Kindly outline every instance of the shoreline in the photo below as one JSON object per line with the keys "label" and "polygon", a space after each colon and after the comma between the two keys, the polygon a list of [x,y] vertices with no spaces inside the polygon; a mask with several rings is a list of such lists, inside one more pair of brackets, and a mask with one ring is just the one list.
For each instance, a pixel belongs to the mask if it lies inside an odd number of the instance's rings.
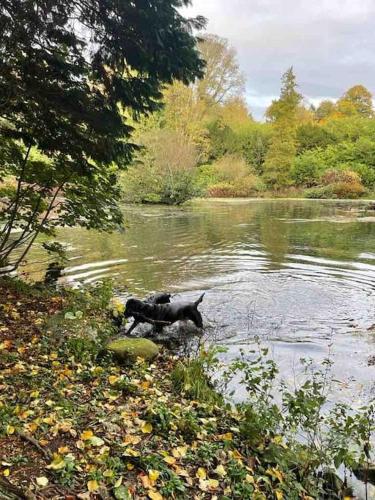
{"label": "shoreline", "polygon": [[[316,464],[303,445],[294,442],[275,427],[270,419],[274,410],[272,400],[264,400],[263,406],[256,406],[266,393],[260,392],[251,405],[230,406],[210,378],[210,373],[218,369],[215,352],[204,349],[196,355],[177,357],[163,348],[157,358],[147,363],[138,358],[121,365],[104,350],[107,342],[117,334],[110,317],[117,306],[112,302],[112,290],[108,284],[76,290],[62,289],[58,292],[12,280],[0,280],[0,290],[4,299],[0,313],[3,326],[0,331],[1,390],[0,403],[0,447],[2,451],[0,471],[0,493],[6,491],[10,498],[61,499],[68,497],[86,499],[113,498],[120,499],[215,498],[269,500],[321,498],[321,492],[329,490],[326,476],[318,477],[315,473]],[[250,377],[257,373],[258,366],[246,368]],[[12,497],[12,486],[18,490],[18,496]],[[267,381],[267,370],[262,375]]]}

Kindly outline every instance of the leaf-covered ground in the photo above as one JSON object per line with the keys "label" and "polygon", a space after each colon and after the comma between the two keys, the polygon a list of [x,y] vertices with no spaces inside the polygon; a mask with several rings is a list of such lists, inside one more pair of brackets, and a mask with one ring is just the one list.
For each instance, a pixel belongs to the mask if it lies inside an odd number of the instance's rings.
{"label": "leaf-covered ground", "polygon": [[98,296],[88,291],[53,294],[12,285],[9,281],[0,282],[0,431],[0,498],[67,499],[148,498],[156,500],[164,498],[228,499],[309,498],[306,492],[297,486],[295,471],[289,466],[282,471],[275,458],[288,453],[281,436],[266,440],[259,436],[252,442],[244,438],[240,430],[244,423],[242,415],[222,402],[221,398],[207,388],[206,395],[194,400],[189,383],[177,389],[171,375],[180,361],[165,351],[150,365],[140,360],[131,367],[119,366],[101,351],[100,346],[114,334],[105,305],[109,297]]}

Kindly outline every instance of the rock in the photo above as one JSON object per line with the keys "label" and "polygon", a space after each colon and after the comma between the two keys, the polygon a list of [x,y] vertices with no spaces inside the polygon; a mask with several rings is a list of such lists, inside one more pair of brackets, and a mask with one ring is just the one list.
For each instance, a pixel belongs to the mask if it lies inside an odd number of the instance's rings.
{"label": "rock", "polygon": [[356,477],[362,481],[371,483],[371,484],[375,485],[375,464],[370,463],[368,466],[364,465],[356,467],[353,471]]}
{"label": "rock", "polygon": [[138,356],[148,361],[153,359],[157,355],[159,351],[159,347],[155,343],[150,340],[141,338],[122,338],[110,342],[107,346],[107,350],[113,353],[116,357],[122,361],[134,361]]}

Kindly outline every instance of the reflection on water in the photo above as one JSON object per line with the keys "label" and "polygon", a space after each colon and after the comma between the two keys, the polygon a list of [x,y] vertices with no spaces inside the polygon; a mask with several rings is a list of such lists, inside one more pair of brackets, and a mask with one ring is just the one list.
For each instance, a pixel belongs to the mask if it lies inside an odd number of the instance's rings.
{"label": "reflection on water", "polygon": [[[124,207],[127,230],[121,234],[100,234],[78,229],[60,230],[59,240],[69,243],[70,264],[66,271],[66,280],[89,282],[111,276],[123,294],[133,293],[142,296],[155,290],[169,290],[186,298],[196,297],[201,290],[207,291],[202,307],[209,339],[228,346],[227,358],[235,357],[240,347],[250,346],[256,336],[269,343],[285,377],[293,377],[300,357],[324,358],[332,348],[336,363],[336,376],[342,380],[342,391],[359,403],[371,394],[375,368],[367,366],[367,359],[374,351],[375,331],[368,330],[375,322],[375,218],[361,203],[309,201],[209,201],[195,202],[187,208],[147,207]],[[41,260],[36,248],[31,260]],[[35,271],[37,264],[28,268]]]}

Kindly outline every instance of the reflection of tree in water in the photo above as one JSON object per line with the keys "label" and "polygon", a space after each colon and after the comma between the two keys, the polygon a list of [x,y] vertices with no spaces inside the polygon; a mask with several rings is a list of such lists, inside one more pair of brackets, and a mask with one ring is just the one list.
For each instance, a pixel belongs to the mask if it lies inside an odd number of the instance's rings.
{"label": "reflection of tree in water", "polygon": [[[57,239],[68,242],[72,249],[68,256],[77,258],[70,261],[71,266],[88,264],[87,269],[76,271],[94,279],[97,275],[116,274],[115,283],[119,286],[127,285],[131,289],[146,291],[172,287],[189,280],[215,276],[223,272],[239,271],[244,264],[239,255],[251,258],[253,249],[266,251],[267,269],[279,269],[290,252],[336,259],[353,259],[363,252],[374,252],[375,225],[371,223],[352,222],[343,224],[324,221],[335,217],[337,213],[342,214],[335,204],[300,201],[256,201],[252,202],[210,202],[196,203],[186,208],[158,207],[125,207],[125,218],[128,227],[125,232],[108,234],[87,231],[80,229],[62,229]],[[90,264],[127,258],[127,262],[107,264],[92,268]],[[35,249],[31,259],[40,260],[40,251]]]}

